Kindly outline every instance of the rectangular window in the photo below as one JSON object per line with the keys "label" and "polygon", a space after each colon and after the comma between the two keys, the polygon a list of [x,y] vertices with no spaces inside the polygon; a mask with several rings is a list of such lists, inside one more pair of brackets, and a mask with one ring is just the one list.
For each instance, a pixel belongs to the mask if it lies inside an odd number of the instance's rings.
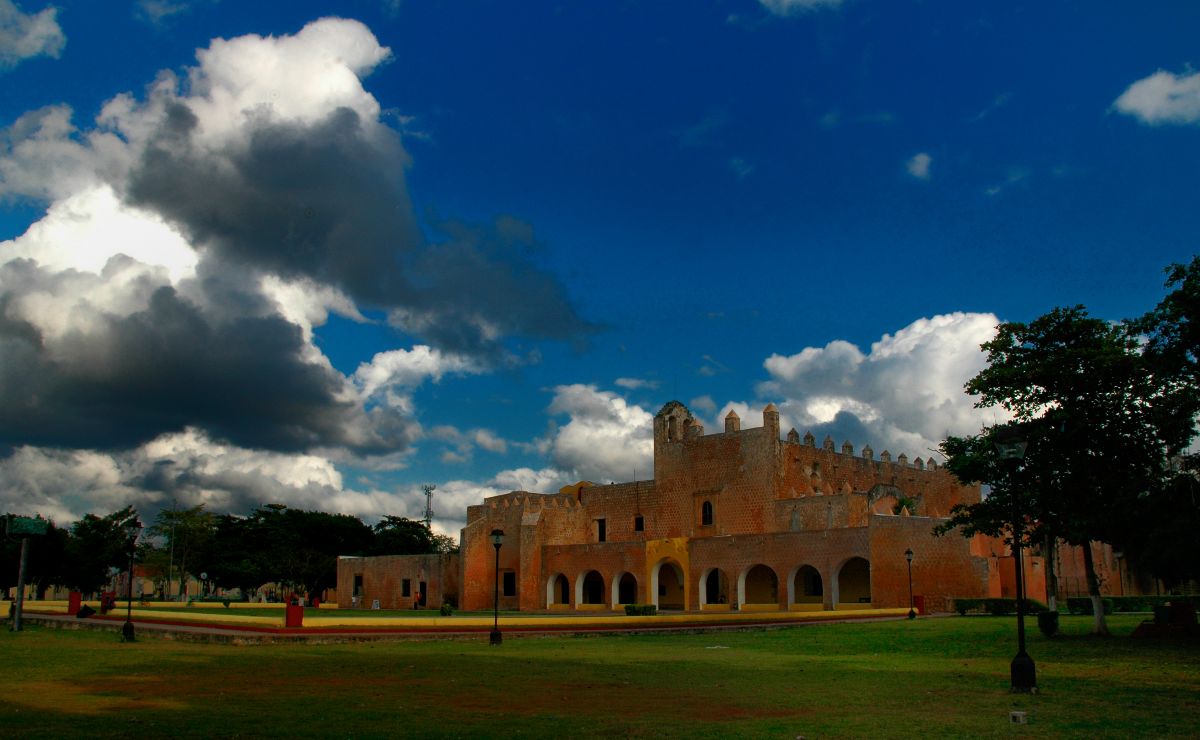
{"label": "rectangular window", "polygon": [[606,519],[595,519],[597,542],[606,542]]}
{"label": "rectangular window", "polygon": [[411,595],[411,583],[410,579],[402,579],[402,583],[401,585],[402,591],[401,595],[404,597],[407,597]]}
{"label": "rectangular window", "polygon": [[357,573],[354,577],[353,590],[353,596],[361,596],[363,591],[363,576]]}
{"label": "rectangular window", "polygon": [[509,570],[502,573],[502,581],[503,595],[507,597],[516,596],[516,575],[514,571]]}
{"label": "rectangular window", "polygon": [[639,515],[635,517],[634,528],[635,532],[640,532],[644,531],[644,516]]}

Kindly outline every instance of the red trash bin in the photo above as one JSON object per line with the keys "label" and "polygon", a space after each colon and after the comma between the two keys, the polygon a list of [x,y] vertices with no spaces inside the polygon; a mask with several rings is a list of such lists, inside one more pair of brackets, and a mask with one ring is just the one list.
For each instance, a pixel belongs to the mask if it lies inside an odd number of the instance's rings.
{"label": "red trash bin", "polygon": [[285,608],[285,628],[299,628],[303,626],[303,616],[304,608],[298,604],[288,603]]}
{"label": "red trash bin", "polygon": [[913,595],[913,607],[917,613],[922,615],[926,614],[925,607],[925,599],[924,595]]}
{"label": "red trash bin", "polygon": [[70,616],[75,616],[80,610],[82,603],[82,596],[81,592],[75,591],[70,591],[68,597],[68,609],[67,614]]}

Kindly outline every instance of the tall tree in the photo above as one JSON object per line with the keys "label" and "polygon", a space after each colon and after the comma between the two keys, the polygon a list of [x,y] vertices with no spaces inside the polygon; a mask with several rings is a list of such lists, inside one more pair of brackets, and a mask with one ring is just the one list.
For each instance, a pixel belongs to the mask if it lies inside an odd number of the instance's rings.
{"label": "tall tree", "polygon": [[124,525],[138,515],[131,506],[101,517],[89,513],[80,519],[71,527],[71,535],[66,546],[66,560],[63,570],[63,584],[88,595],[99,590],[108,582],[110,568],[124,569],[128,567],[129,557],[129,544]]}
{"label": "tall tree", "polygon": [[431,532],[424,522],[413,520],[403,517],[389,515],[384,517],[373,527],[374,539],[372,550],[377,555],[398,555],[431,553],[436,551],[437,545]]}
{"label": "tall tree", "polygon": [[268,537],[257,531],[253,523],[248,518],[225,514],[217,517],[213,536],[197,556],[217,587],[238,589],[245,600],[250,592],[273,578],[268,573],[266,552],[270,544]]}
{"label": "tall tree", "polygon": [[1155,309],[1127,324],[1131,334],[1145,336],[1145,355],[1147,370],[1159,376],[1162,389],[1157,412],[1172,454],[1182,453],[1196,434],[1195,424],[1200,408],[1200,256],[1196,256],[1187,264],[1172,264],[1167,269],[1166,287],[1171,289]]}
{"label": "tall tree", "polygon": [[[987,366],[965,385],[968,393],[979,397],[977,407],[1000,407],[1010,412],[1030,439],[1029,449],[1019,470],[1003,471],[990,450],[991,429],[976,439],[948,440],[944,447],[952,470],[975,471],[976,479],[993,485],[993,496],[983,503],[955,510],[952,521],[982,531],[995,531],[1006,516],[1005,497],[1017,497],[1021,510],[1033,518],[1033,532],[1049,533],[1082,548],[1089,593],[1093,602],[1096,633],[1107,634],[1091,543],[1095,541],[1122,544],[1129,515],[1138,507],[1139,500],[1163,477],[1167,443],[1155,413],[1155,401],[1163,396],[1162,379],[1147,370],[1137,342],[1122,326],[1090,317],[1082,306],[1056,309],[1030,323],[1002,323],[995,338],[981,346],[987,353]],[[956,454],[984,458],[980,460],[955,459]]]}
{"label": "tall tree", "polygon": [[248,516],[244,524],[247,537],[264,569],[265,580],[274,581],[285,588],[294,589],[316,598],[326,589],[336,585],[336,563],[338,555],[364,555],[371,551],[373,535],[371,529],[354,516],[288,508],[282,505],[272,504],[257,509]]}
{"label": "tall tree", "polygon": [[148,530],[148,534],[163,539],[170,563],[176,570],[177,576],[173,573],[168,573],[168,579],[172,581],[172,589],[182,596],[189,573],[199,575],[193,556],[204,548],[215,532],[215,520],[214,515],[206,511],[203,503],[194,507],[180,510],[164,509],[158,514],[153,525]]}
{"label": "tall tree", "polygon": [[1196,433],[1196,422],[1200,409],[1200,255],[1185,264],[1171,264],[1166,271],[1168,292],[1155,309],[1129,323],[1129,332],[1145,340],[1146,371],[1158,376],[1162,392],[1155,402],[1156,421],[1163,429],[1171,460],[1168,475],[1146,498],[1131,521],[1132,540],[1127,543],[1127,554],[1141,567],[1147,568],[1170,586],[1190,580],[1200,579],[1200,539],[1195,535],[1200,529],[1200,456],[1186,453]]}

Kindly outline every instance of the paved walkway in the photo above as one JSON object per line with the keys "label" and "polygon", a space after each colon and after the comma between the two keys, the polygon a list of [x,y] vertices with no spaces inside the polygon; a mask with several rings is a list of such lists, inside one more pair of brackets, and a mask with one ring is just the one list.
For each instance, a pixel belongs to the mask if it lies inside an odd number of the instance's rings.
{"label": "paved walkway", "polygon": [[[435,619],[397,618],[385,626],[318,626],[314,618],[307,627],[291,628],[253,625],[203,624],[192,621],[134,618],[137,635],[151,635],[164,639],[233,644],[296,643],[314,644],[407,639],[479,639],[491,632],[492,621],[468,617]],[[717,615],[686,613],[647,617],[533,615],[526,617],[501,618],[500,627],[505,638],[559,635],[668,633],[686,633],[777,628],[858,621],[898,620],[906,618],[906,610],[873,610],[869,612],[822,612],[802,618],[786,613]],[[25,612],[22,623],[64,629],[82,629],[121,632],[125,617],[96,615],[82,619],[62,614]]]}

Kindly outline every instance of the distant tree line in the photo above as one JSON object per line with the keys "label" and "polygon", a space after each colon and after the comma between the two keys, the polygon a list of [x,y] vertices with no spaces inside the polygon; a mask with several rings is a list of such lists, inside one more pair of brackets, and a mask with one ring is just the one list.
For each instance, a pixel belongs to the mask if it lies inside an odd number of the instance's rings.
{"label": "distant tree line", "polygon": [[[270,503],[244,516],[208,512],[203,505],[184,509],[160,511],[138,541],[135,561],[147,570],[163,597],[183,597],[188,579],[206,575],[205,586],[217,589],[239,589],[244,596],[265,583],[276,583],[282,590],[315,596],[336,585],[336,558],[342,556],[442,553],[458,551],[455,539],[432,533],[424,522],[390,515],[371,527],[352,515],[300,510]],[[131,506],[103,516],[88,514],[64,529],[49,521],[45,536],[31,536],[25,581],[41,598],[50,587],[59,586],[92,595],[102,590],[116,573],[129,567],[129,541],[124,525],[138,515]],[[0,552],[0,593],[17,586],[20,540],[7,538]]]}
{"label": "distant tree line", "polygon": [[[1154,575],[1171,588],[1194,583],[1200,576],[1200,460],[1193,447],[1200,404],[1200,257],[1168,267],[1164,300],[1144,315],[1118,323],[1091,317],[1082,305],[1056,309],[1028,323],[1000,323],[995,338],[981,346],[987,354],[987,366],[965,385],[967,393],[978,397],[977,407],[1001,407],[1012,415],[1014,422],[985,428],[977,435],[947,438],[941,445],[949,469],[962,481],[988,483],[991,492],[980,504],[954,507],[950,521],[934,531],[1011,537],[1014,511],[1019,511],[1026,543],[1040,550],[1051,569],[1056,541],[1081,546],[1097,633],[1107,633],[1100,601],[1100,581],[1089,544],[1095,542],[1110,544],[1140,570]],[[1020,463],[1001,460],[994,442],[1014,433],[1029,444]],[[1048,569],[1046,582],[1054,598],[1055,574]]]}

